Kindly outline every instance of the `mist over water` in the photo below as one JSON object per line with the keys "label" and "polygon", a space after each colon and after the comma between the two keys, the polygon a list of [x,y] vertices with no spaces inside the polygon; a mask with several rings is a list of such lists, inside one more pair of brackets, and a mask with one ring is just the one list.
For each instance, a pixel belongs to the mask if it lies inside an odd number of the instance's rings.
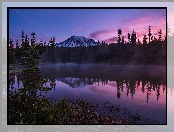
{"label": "mist over water", "polygon": [[64,64],[62,63],[58,64],[40,65],[39,64],[39,69],[40,67],[42,71],[42,75],[46,77],[55,77],[55,78],[59,76],[60,77],[84,77],[106,79],[111,80],[111,81],[115,79],[127,79],[134,78],[139,79],[156,80],[160,81],[165,84],[166,84],[166,67],[164,66],[148,66],[128,65],[119,65],[99,64],[86,64],[66,63]]}
{"label": "mist over water", "polygon": [[[111,104],[116,106],[120,105],[120,106],[129,110],[132,112],[137,114],[152,121],[156,120],[158,122],[162,124],[166,124],[166,66],[153,66],[119,65],[97,64],[91,64],[59,63],[60,64],[38,65],[41,70],[41,74],[44,78],[50,81],[44,85],[48,86],[52,86],[52,90],[48,92],[42,94],[55,99],[65,98],[78,99],[86,99],[92,103],[96,103],[103,104],[107,102]],[[100,112],[104,111],[101,106],[99,110]]]}

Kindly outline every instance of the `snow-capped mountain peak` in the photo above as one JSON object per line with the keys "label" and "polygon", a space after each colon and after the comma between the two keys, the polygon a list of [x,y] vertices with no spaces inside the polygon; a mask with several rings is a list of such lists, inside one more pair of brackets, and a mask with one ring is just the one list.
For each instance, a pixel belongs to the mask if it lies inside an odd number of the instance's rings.
{"label": "snow-capped mountain peak", "polygon": [[62,42],[58,43],[56,43],[56,46],[59,47],[77,47],[81,46],[85,47],[90,46],[94,46],[98,44],[98,42],[96,42],[92,39],[87,38],[83,36],[74,36],[76,35],[72,36],[66,40]]}

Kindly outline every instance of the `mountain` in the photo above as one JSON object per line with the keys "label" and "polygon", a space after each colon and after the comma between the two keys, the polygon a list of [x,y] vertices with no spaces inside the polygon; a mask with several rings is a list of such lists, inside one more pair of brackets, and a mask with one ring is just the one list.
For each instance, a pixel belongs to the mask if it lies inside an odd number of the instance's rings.
{"label": "mountain", "polygon": [[74,36],[76,35],[72,36],[66,40],[62,42],[58,43],[55,44],[56,47],[77,47],[81,46],[85,47],[90,46],[94,46],[98,44],[98,42],[96,42],[92,39],[87,38],[83,36]]}
{"label": "mountain", "polygon": [[98,81],[94,79],[84,78],[79,78],[68,77],[64,78],[58,78],[55,80],[60,81],[68,85],[73,88],[82,88],[86,86],[94,84],[94,83]]}

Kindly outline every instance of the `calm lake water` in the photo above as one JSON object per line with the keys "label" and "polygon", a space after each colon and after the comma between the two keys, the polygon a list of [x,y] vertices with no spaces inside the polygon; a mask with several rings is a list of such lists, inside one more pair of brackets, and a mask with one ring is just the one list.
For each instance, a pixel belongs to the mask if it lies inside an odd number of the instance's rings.
{"label": "calm lake water", "polygon": [[[162,124],[166,124],[166,77],[166,66],[125,66],[105,65],[83,64],[57,64],[49,65],[40,65],[39,67],[41,70],[41,75],[46,79],[50,81],[44,85],[47,86],[52,87],[52,90],[47,92],[42,91],[40,94],[55,99],[65,98],[78,99],[84,99],[90,102],[99,104],[98,112],[102,112],[105,111],[102,104],[110,104],[114,106],[119,106],[122,108],[126,108],[127,110],[144,118],[146,118],[150,121],[156,120],[156,122]],[[15,76],[15,81],[14,88],[22,87],[22,82],[17,83],[17,76]]]}

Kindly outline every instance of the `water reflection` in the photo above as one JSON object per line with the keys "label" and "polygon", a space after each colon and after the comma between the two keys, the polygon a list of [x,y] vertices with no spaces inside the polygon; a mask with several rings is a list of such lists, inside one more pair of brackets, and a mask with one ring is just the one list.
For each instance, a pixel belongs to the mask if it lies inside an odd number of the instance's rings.
{"label": "water reflection", "polygon": [[46,79],[53,80],[53,82],[50,82],[50,85],[54,83],[56,86],[56,81],[58,81],[62,82],[72,88],[84,88],[89,85],[91,85],[98,84],[98,88],[101,85],[108,85],[109,81],[115,82],[115,87],[117,91],[117,98],[119,99],[123,96],[125,96],[121,94],[125,91],[126,91],[127,98],[130,94],[133,100],[137,88],[141,88],[141,90],[145,95],[146,93],[146,101],[148,104],[149,98],[152,92],[155,92],[157,101],[159,100],[160,94],[161,92],[165,93],[166,91],[166,69],[165,67],[155,66],[125,66],[103,65],[89,65],[91,64],[85,65],[78,65],[72,64],[74,65],[55,65],[41,66],[42,72],[43,70],[42,74]]}
{"label": "water reflection", "polygon": [[[126,96],[122,93],[126,91],[126,95],[128,98],[129,94],[133,100],[135,94],[141,91],[135,91],[141,89],[142,93],[146,94],[146,101],[148,104],[149,98],[151,96],[152,92],[155,93],[157,102],[159,100],[161,91],[162,93],[166,93],[166,88],[165,83],[166,85],[165,72],[165,68],[161,67],[156,68],[156,67],[145,68],[145,67],[138,67],[133,68],[133,67],[126,68],[116,67],[109,67],[108,71],[107,69],[106,71],[107,66],[104,67],[106,68],[101,70],[100,66],[94,68],[90,66],[89,67],[84,69],[84,66],[65,67],[65,66],[58,65],[58,66],[53,65],[51,66],[41,66],[42,74],[42,75],[48,82],[44,85],[51,87],[55,92],[56,86],[56,82],[62,82],[72,88],[84,88],[87,86],[97,84],[98,88],[101,85],[108,85],[108,82],[115,82],[114,86],[116,90],[117,99],[119,99],[123,97],[121,96]],[[15,84],[15,75],[16,77],[16,83],[18,88],[19,88],[20,80],[20,74],[11,74],[9,78],[9,84],[13,90],[14,86],[12,85]],[[152,68],[153,72],[149,73]],[[109,72],[112,70],[114,72]],[[159,71],[160,68],[160,73]]]}
{"label": "water reflection", "polygon": [[[166,92],[166,86],[162,84],[155,83],[150,81],[130,80],[118,80],[114,81],[116,83],[115,87],[117,90],[117,98],[120,99],[121,97],[121,93],[125,92],[124,91],[124,90],[128,92],[126,92],[127,98],[130,93],[132,100],[135,93],[136,95],[136,88],[140,88],[141,86],[141,90],[142,92],[147,94],[147,104],[148,102],[150,94],[151,96],[152,91],[155,92],[156,92],[157,102],[158,100],[160,95],[160,91],[164,93]],[[99,81],[103,85],[108,85],[109,80],[92,79],[84,78],[75,78],[69,77],[67,78],[58,78],[55,80],[60,81],[68,85],[72,88],[83,88],[88,85],[92,85],[97,83],[99,87],[100,85]],[[52,83],[56,84],[55,82],[51,82],[50,80],[50,87]],[[54,89],[55,91],[55,86]]]}

